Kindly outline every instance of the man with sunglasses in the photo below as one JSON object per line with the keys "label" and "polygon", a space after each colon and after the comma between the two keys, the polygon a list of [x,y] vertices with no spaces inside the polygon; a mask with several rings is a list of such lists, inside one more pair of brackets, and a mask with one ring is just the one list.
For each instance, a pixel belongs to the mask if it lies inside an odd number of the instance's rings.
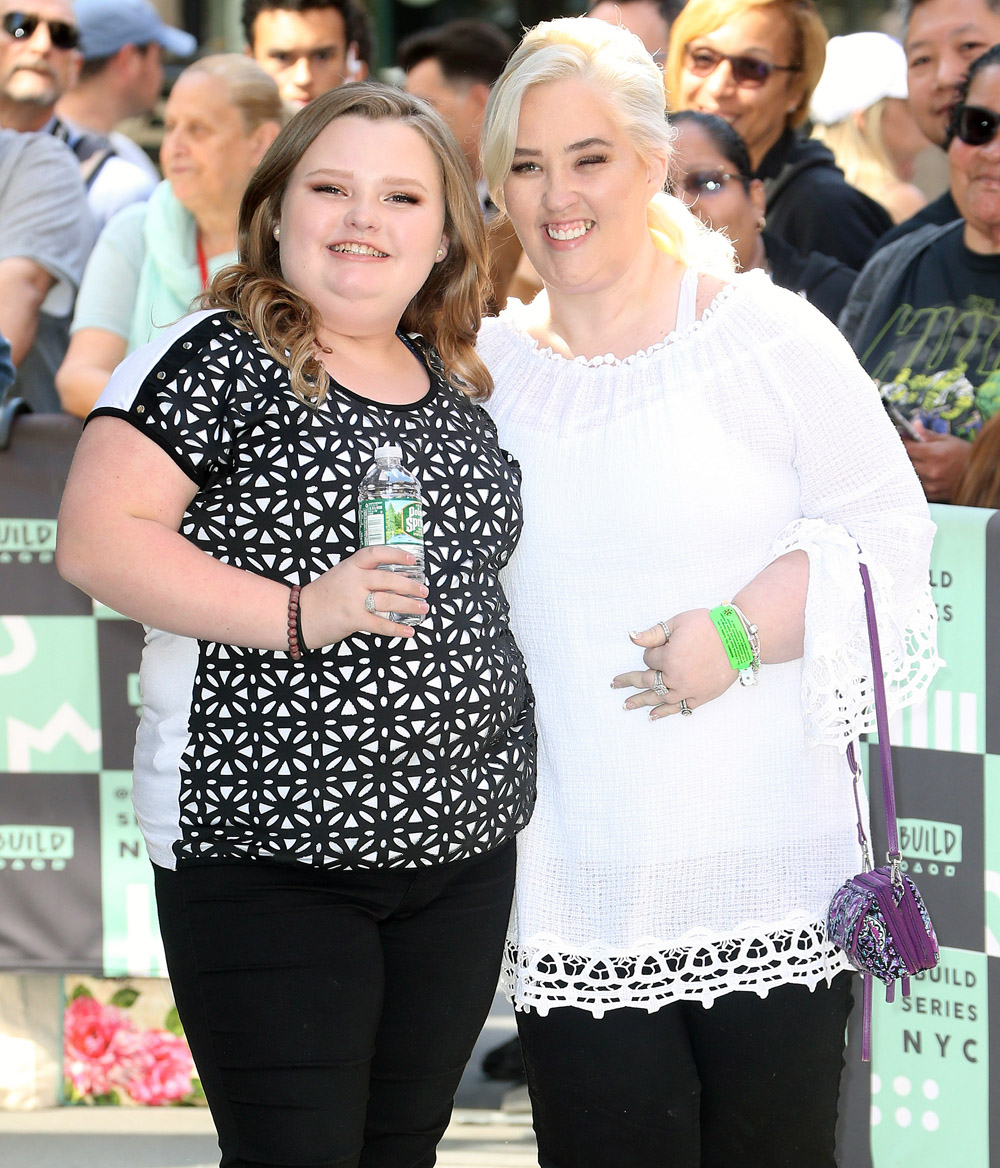
{"label": "man with sunglasses", "polygon": [[68,0],[30,0],[30,7],[25,7],[14,0],[0,0],[0,127],[25,132],[46,130],[53,116],[56,102],[77,80],[82,59],[79,49],[79,35],[72,5]]}
{"label": "man with sunglasses", "polygon": [[60,408],[54,385],[54,373],[66,352],[73,301],[95,233],[85,197],[78,160],[74,159],[68,130],[54,117],[55,102],[75,81],[80,68],[79,35],[70,0],[30,0],[30,8],[9,0],[0,1],[0,245],[0,330],[10,339],[19,376],[12,393],[25,397],[36,411],[53,412]]}
{"label": "man with sunglasses", "polygon": [[959,219],[943,226],[925,225],[879,251],[861,273],[839,323],[868,372],[883,386],[883,396],[909,421],[903,442],[930,501],[952,501],[983,420],[1000,411],[1000,354],[995,341],[1000,332],[1000,43],[972,63],[951,115],[948,146],[950,189]]}
{"label": "man with sunglasses", "polygon": [[[23,132],[41,132],[50,134],[66,145],[75,155],[84,182],[88,185],[99,170],[107,152],[100,136],[88,134],[56,116],[56,103],[77,81],[82,61],[78,28],[71,0],[30,0],[30,7],[23,7],[14,0],[0,0],[0,128]],[[92,245],[98,224],[92,212],[84,228]]]}
{"label": "man with sunglasses", "polygon": [[84,189],[75,160],[65,146],[49,135],[0,129],[0,334],[9,339],[18,376],[10,395],[25,398],[36,412],[58,412],[60,407],[53,376],[66,352],[72,308],[91,243],[90,227],[80,228],[88,219]]}
{"label": "man with sunglasses", "polygon": [[[907,58],[908,101],[915,119],[925,135],[943,150],[947,146],[950,117],[970,64],[992,45],[1000,42],[1000,0],[903,0],[904,46]],[[950,191],[946,190],[941,196],[884,235],[877,245],[881,248],[927,224],[944,225],[960,217]]]}

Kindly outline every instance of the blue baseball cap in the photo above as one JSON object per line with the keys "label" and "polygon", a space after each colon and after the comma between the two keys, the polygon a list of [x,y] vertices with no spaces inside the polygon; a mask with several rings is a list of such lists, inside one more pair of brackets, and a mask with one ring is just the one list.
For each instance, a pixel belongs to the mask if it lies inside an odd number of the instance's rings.
{"label": "blue baseball cap", "polygon": [[80,48],[86,61],[112,56],[127,44],[142,45],[156,43],[169,53],[179,57],[191,57],[197,49],[197,40],[191,34],[166,24],[152,4],[145,0],[75,0],[74,13],[80,36]]}

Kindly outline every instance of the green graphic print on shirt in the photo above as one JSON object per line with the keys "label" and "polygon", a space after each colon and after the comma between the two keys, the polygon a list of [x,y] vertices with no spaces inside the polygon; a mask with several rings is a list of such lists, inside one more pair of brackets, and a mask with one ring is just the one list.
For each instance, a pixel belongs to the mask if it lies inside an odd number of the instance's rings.
{"label": "green graphic print on shirt", "polygon": [[959,230],[933,243],[908,272],[899,291],[901,301],[888,309],[884,322],[862,351],[861,363],[905,416],[920,419],[928,430],[973,439],[985,420],[1000,409],[1000,257],[975,254],[963,245]]}
{"label": "green graphic print on shirt", "polygon": [[[970,296],[964,305],[917,309],[905,304],[892,314],[862,360],[887,396],[909,418],[918,417],[927,429],[972,439],[985,421],[1000,408],[1000,351],[995,344],[1000,333],[1000,309],[994,301]],[[869,359],[876,351],[881,359],[874,365]],[[994,368],[982,368],[987,357]]]}

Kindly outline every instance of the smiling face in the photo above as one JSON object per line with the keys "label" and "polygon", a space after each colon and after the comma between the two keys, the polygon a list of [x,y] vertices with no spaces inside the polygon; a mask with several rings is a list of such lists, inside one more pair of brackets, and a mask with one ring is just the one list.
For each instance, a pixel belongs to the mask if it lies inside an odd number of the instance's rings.
{"label": "smiling face", "polygon": [[[763,259],[759,223],[764,213],[763,184],[757,179],[746,186],[735,173],[737,168],[722,153],[709,134],[693,123],[680,123],[678,127],[674,147],[675,194],[710,228],[725,231],[734,245],[740,268],[747,271]],[[691,191],[685,190],[685,182],[693,179],[712,180],[700,183],[701,190]]]}
{"label": "smiling face", "polygon": [[627,276],[640,250],[652,247],[646,216],[648,203],[664,182],[666,158],[644,162],[617,121],[609,101],[591,84],[576,78],[538,85],[528,90],[521,104],[514,159],[503,189],[506,208],[531,263],[548,287],[571,292],[597,291]]}
{"label": "smiling face", "polygon": [[58,22],[76,28],[76,22],[71,4],[66,0],[33,0],[27,7],[12,0],[0,0],[0,15],[16,12],[25,12],[41,18],[31,36],[13,37],[0,27],[0,104],[10,110],[19,107],[21,116],[12,118],[9,124],[19,129],[40,128],[50,117],[55,103],[76,81],[82,57],[76,49],[59,47],[53,44],[48,21]]}
{"label": "smiling face", "polygon": [[164,134],[160,151],[161,167],[176,197],[195,216],[224,207],[232,208],[234,222],[241,195],[249,177],[277,128],[273,122],[250,132],[242,113],[230,100],[226,82],[208,73],[189,72],[181,75],[172,88],[164,113]]}
{"label": "smiling face", "polygon": [[[1000,252],[1000,131],[992,141],[982,146],[968,146],[956,136],[948,150],[951,190],[957,206],[966,222],[965,241],[970,250],[986,253]],[[966,105],[978,107],[1000,114],[1000,65],[983,68],[974,78],[966,99]]]}
{"label": "smiling face", "polygon": [[723,58],[708,75],[701,76],[693,70],[693,64],[699,49],[721,54],[748,57],[771,66],[797,67],[793,31],[780,10],[770,5],[766,8],[752,8],[711,32],[695,37],[686,47],[678,92],[675,96],[677,110],[693,109],[717,115],[731,124],[745,140],[755,169],[781,135],[802,98],[802,74],[797,72],[773,71],[763,84],[756,87],[737,83],[731,63]]}
{"label": "smiling face", "polygon": [[913,9],[906,36],[905,47],[907,59],[908,102],[920,128],[931,141],[940,146],[944,145],[951,112],[958,99],[960,87],[972,62],[994,43],[1000,42],[1000,13],[992,11],[985,0],[923,0]]}
{"label": "smiling face", "polygon": [[445,206],[441,168],[429,145],[418,131],[398,119],[374,120],[351,114],[333,120],[313,141],[292,171],[282,202],[279,246],[282,273],[286,281],[316,307],[326,327],[340,332],[345,326],[366,331],[395,328],[406,306],[422,286],[447,242],[444,236]]}

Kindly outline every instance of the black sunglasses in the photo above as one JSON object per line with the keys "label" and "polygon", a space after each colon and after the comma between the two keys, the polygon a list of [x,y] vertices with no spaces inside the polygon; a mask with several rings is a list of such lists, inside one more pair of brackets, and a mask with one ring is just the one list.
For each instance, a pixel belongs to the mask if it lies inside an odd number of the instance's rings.
{"label": "black sunglasses", "polygon": [[774,64],[751,56],[725,54],[707,47],[692,48],[688,45],[685,49],[686,65],[690,72],[697,76],[706,77],[712,74],[723,61],[727,61],[731,67],[733,78],[737,85],[752,88],[761,87],[766,83],[773,72],[801,72],[801,66],[786,66]]}
{"label": "black sunglasses", "polygon": [[7,34],[16,39],[31,39],[40,24],[46,24],[52,45],[57,49],[68,50],[77,48],[79,44],[79,32],[75,26],[66,22],[45,19],[35,14],[13,10],[2,17],[2,27]]}
{"label": "black sunglasses", "polygon": [[984,146],[992,142],[1000,128],[1000,114],[986,108],[968,105],[959,107],[955,116],[955,133],[962,142],[970,146],[977,147]]}
{"label": "black sunglasses", "polygon": [[675,193],[679,190],[692,197],[715,194],[722,190],[727,182],[738,181],[746,188],[749,180],[745,176],[718,171],[695,171],[673,181],[671,185],[671,193]]}

